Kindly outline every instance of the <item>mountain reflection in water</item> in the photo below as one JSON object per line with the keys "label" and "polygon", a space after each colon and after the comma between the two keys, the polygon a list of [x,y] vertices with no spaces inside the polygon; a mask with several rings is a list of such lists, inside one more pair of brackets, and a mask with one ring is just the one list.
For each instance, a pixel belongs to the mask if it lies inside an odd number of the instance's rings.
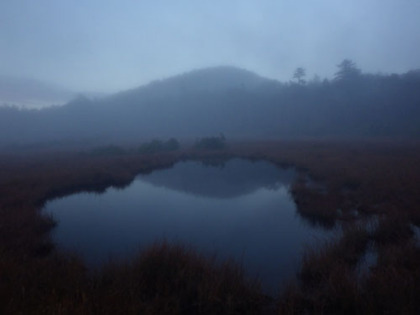
{"label": "mountain reflection in water", "polygon": [[264,288],[269,292],[277,290],[281,282],[295,274],[305,244],[312,245],[332,233],[306,224],[296,212],[296,206],[291,197],[288,189],[295,176],[294,170],[286,170],[264,161],[252,162],[240,159],[233,159],[213,167],[196,161],[181,162],[170,168],[153,171],[149,174],[141,174],[128,186],[123,189],[109,188],[102,194],[81,193],[50,201],[45,205],[44,213],[51,213],[58,223],[52,234],[54,240],[59,247],[80,253],[91,266],[99,265],[111,258],[115,260],[133,257],[136,252],[158,240],[163,240],[190,245],[204,254],[215,255],[221,260],[232,258],[243,265],[247,275],[260,277]]}
{"label": "mountain reflection in water", "polygon": [[234,198],[250,194],[262,188],[273,190],[278,190],[282,185],[288,187],[294,178],[295,174],[294,170],[276,168],[271,163],[261,161],[255,162],[240,159],[236,159],[232,161],[214,163],[190,162],[181,162],[177,164],[169,170],[158,170],[149,174],[143,175],[138,175],[137,179],[150,183],[157,186],[185,193],[203,197],[216,198]]}

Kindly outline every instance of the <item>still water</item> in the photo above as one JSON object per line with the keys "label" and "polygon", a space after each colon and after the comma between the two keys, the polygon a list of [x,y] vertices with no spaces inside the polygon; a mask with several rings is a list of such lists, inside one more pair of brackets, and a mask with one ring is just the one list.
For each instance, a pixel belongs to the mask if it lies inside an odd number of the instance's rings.
{"label": "still water", "polygon": [[241,264],[250,277],[258,276],[267,291],[273,291],[279,288],[281,282],[292,277],[296,271],[304,248],[320,242],[331,234],[321,228],[309,225],[296,213],[296,206],[289,192],[289,188],[295,177],[295,171],[291,169],[282,169],[264,161],[253,162],[240,159],[233,159],[223,163],[210,164],[194,161],[180,162],[171,168],[138,175],[130,185],[123,189],[109,188],[103,194],[81,193],[50,201],[45,205],[44,212],[51,214],[58,223],[52,234],[54,241],[58,246],[67,250],[75,251],[82,255],[88,264],[95,266],[112,259],[128,258],[155,241],[165,240],[189,245],[207,255],[215,255],[219,259],[232,258]]}

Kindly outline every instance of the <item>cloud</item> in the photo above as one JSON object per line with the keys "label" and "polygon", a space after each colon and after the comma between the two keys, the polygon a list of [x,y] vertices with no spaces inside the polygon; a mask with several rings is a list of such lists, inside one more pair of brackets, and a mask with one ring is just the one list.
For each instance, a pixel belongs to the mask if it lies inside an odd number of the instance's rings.
{"label": "cloud", "polygon": [[416,1],[369,0],[341,1],[326,0],[276,1],[272,0],[254,1],[249,0],[237,1],[194,1],[190,0],[170,1],[159,0],[155,1],[60,1],[44,0],[36,1],[22,0],[0,2],[0,73],[27,76],[55,82],[73,89],[84,90],[88,89],[113,91],[136,86],[152,80],[190,70],[194,68],[225,64],[240,66],[267,76],[283,80],[290,79],[295,68],[301,66],[306,67],[308,75],[316,73],[324,77],[334,74],[336,64],[345,58],[351,58],[365,71],[401,72],[420,67],[418,28],[419,30],[420,2]]}

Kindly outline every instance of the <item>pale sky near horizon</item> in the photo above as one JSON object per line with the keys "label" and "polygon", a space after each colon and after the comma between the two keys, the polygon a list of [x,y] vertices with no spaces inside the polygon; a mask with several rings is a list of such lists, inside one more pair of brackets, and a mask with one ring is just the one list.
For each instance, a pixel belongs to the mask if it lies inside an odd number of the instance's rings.
{"label": "pale sky near horizon", "polygon": [[72,0],[0,0],[0,74],[33,78],[53,83],[74,90],[90,90],[104,92],[113,92],[130,88],[152,81],[198,68],[221,65],[233,65],[253,71],[263,76],[284,81],[291,78],[296,67],[305,67],[309,79],[316,73],[322,77],[332,77],[339,62],[346,58],[352,59],[365,72],[401,73],[420,67],[420,0],[260,0],[222,0],[205,1],[181,0],[177,1],[153,0],[136,1],[132,0]]}

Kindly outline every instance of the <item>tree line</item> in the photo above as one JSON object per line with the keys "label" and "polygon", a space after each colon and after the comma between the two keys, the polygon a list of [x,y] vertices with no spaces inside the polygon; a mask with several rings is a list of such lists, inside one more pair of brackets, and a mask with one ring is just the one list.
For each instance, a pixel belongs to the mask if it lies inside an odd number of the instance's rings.
{"label": "tree line", "polygon": [[[345,59],[337,66],[337,71],[332,79],[320,79],[306,80],[306,70],[300,67],[294,72],[292,81],[286,82],[262,80],[260,84],[252,87],[230,86],[214,89],[177,89],[177,79],[172,79],[170,93],[161,93],[159,88],[154,86],[152,91],[147,87],[122,93],[116,97],[94,101],[84,98],[77,99],[61,107],[54,107],[41,110],[22,110],[11,106],[0,107],[0,145],[15,143],[67,141],[77,139],[88,139],[135,140],[139,138],[194,138],[223,133],[230,138],[257,138],[332,137],[364,138],[369,137],[420,138],[420,70],[413,70],[403,74],[377,74],[363,73],[352,60]],[[201,82],[206,82],[204,72]]]}

